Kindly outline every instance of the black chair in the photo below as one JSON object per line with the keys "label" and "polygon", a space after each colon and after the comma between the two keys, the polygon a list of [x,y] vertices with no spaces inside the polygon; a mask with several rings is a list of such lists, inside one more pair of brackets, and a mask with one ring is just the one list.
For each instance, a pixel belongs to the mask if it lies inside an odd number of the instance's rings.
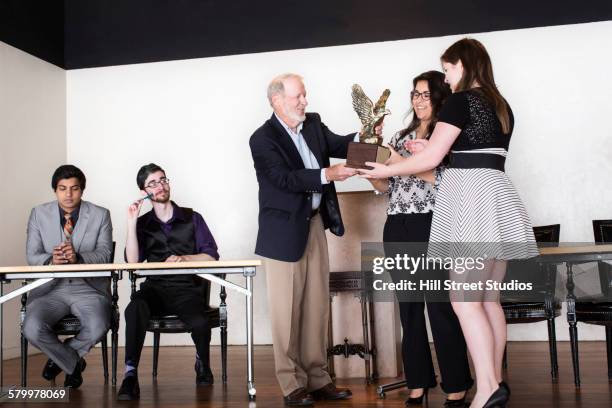
{"label": "black chair", "polygon": [[[111,305],[111,323],[110,327],[111,335],[112,361],[112,385],[116,386],[117,355],[118,345],[118,333],[120,317],[118,306],[118,284],[119,274],[115,271],[112,276]],[[28,342],[23,333],[23,324],[26,312],[27,297],[27,293],[24,293],[21,298],[21,321],[20,325],[21,333],[21,386],[26,388],[27,382],[27,376]],[[54,325],[53,329],[56,335],[61,335],[76,336],[80,331],[80,321],[75,315],[67,315]],[[108,379],[109,375],[108,368],[108,354],[107,333],[101,340],[102,357],[104,376],[104,383],[108,385]],[[114,259],[115,247],[116,243],[113,241],[111,256],[111,263]]]}
{"label": "black chair", "polygon": [[[508,264],[506,280],[517,279],[521,281],[528,281],[533,283],[533,290],[526,294],[515,292],[502,294],[502,304],[507,324],[533,323],[546,320],[548,327],[549,352],[551,363],[551,375],[554,382],[558,377],[558,367],[556,341],[555,320],[561,313],[561,302],[555,298],[556,270],[556,265],[546,265],[543,272],[539,265],[532,261],[513,261]],[[559,242],[560,228],[559,224],[545,226],[533,227],[534,233],[538,246],[558,246]],[[507,355],[504,351],[503,367],[507,368]]]}
{"label": "black chair", "polygon": [[[608,373],[608,380],[612,383],[612,265],[605,262],[598,261],[598,270],[602,296],[597,298],[585,299],[577,299],[575,304],[576,316],[576,321],[591,324],[605,326],[606,334],[606,342]],[[612,244],[612,220],[592,220],[593,225],[594,237],[596,244]],[[575,381],[578,386],[580,383],[578,352],[576,347],[573,357],[575,364]],[[577,332],[570,331],[571,341],[576,343],[578,339]]]}
{"label": "black chair", "polygon": [[[222,380],[223,384],[227,384],[227,320],[226,291],[224,286],[221,286],[220,295],[220,303],[219,307],[210,307],[210,281],[201,278],[197,278],[201,280],[202,295],[205,303],[208,307],[205,312],[207,316],[211,328],[220,328],[221,346],[222,374]],[[152,332],[154,336],[153,347],[153,370],[152,375],[156,379],[159,358],[160,338],[160,333],[191,333],[191,328],[177,317],[177,315],[170,314],[159,316],[151,316],[148,324],[147,331]],[[130,270],[131,290],[132,296],[136,291],[136,281],[139,276]],[[225,279],[225,274],[219,274],[220,279]]]}

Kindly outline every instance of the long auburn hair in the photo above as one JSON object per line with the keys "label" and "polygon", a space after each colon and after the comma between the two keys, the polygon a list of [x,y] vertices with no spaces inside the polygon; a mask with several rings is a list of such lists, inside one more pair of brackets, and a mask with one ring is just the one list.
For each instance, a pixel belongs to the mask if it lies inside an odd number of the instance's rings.
{"label": "long auburn hair", "polygon": [[506,102],[497,88],[495,84],[491,60],[488,53],[482,43],[477,40],[470,38],[465,38],[456,42],[445,51],[440,58],[442,62],[456,64],[461,60],[463,67],[463,75],[456,88],[455,92],[471,89],[475,80],[480,86],[479,91],[494,107],[497,116],[501,124],[503,134],[510,134],[510,118]]}
{"label": "long auburn hair", "polygon": [[[433,70],[422,73],[413,79],[413,90],[416,89],[416,86],[419,81],[427,81],[430,94],[430,101],[432,109],[432,117],[427,129],[428,137],[432,134],[436,124],[438,114],[446,98],[451,94],[451,90],[444,80],[445,77],[443,73],[438,71]],[[400,138],[416,130],[420,125],[421,121],[414,112],[411,98],[411,108],[406,115],[406,117],[412,113],[412,119],[408,126],[399,132]]]}

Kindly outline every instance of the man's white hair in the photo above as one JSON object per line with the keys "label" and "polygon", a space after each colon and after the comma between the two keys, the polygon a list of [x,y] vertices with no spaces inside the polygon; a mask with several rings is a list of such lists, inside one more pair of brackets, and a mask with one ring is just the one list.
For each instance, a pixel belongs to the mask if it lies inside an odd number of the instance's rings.
{"label": "man's white hair", "polygon": [[272,79],[268,86],[267,91],[267,95],[270,105],[272,105],[272,99],[274,95],[280,94],[284,94],[284,81],[288,79],[297,79],[303,82],[303,77],[297,74],[291,73],[285,73],[280,75],[279,75]]}

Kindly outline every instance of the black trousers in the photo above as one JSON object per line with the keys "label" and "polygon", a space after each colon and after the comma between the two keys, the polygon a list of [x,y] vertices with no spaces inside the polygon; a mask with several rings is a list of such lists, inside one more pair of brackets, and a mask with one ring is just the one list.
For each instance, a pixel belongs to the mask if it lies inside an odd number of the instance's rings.
{"label": "black trousers", "polygon": [[169,314],[175,314],[187,325],[192,329],[191,336],[194,342],[198,354],[202,362],[207,366],[209,365],[209,351],[211,336],[211,328],[207,317],[204,312],[208,306],[204,302],[202,286],[193,286],[165,284],[147,279],[140,287],[140,290],[134,293],[125,311],[126,327],[126,350],[125,363],[137,367],[139,362],[149,320],[151,316]]}
{"label": "black trousers", "polygon": [[[400,317],[403,331],[402,346],[403,363],[407,387],[411,389],[416,388],[435,387],[437,383],[428,338],[424,313],[426,300],[428,314],[442,381],[441,387],[445,393],[459,392],[469,389],[473,385],[467,355],[466,345],[459,322],[449,301],[440,301],[438,295],[435,302],[427,301],[426,293],[411,293],[410,301],[399,301]],[[384,243],[417,242],[424,245],[406,246],[406,251],[418,251],[408,256],[420,257],[429,240],[432,218],[432,213],[389,215],[385,224],[383,239]],[[402,277],[392,273],[392,280],[397,281]],[[394,253],[384,253],[387,257],[397,255]],[[393,246],[391,252],[397,251],[399,247]],[[416,271],[416,277],[420,276],[421,271]],[[387,244],[384,249],[389,252]]]}

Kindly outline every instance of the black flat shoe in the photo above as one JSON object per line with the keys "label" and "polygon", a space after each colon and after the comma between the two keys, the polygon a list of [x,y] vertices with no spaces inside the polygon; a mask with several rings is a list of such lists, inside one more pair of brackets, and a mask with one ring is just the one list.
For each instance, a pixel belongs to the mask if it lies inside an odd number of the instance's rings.
{"label": "black flat shoe", "polygon": [[210,385],[214,384],[214,377],[212,372],[209,366],[203,365],[200,360],[196,360],[195,366],[196,378],[196,385]]}
{"label": "black flat shoe", "polygon": [[492,394],[482,408],[505,408],[509,398],[508,392],[504,387],[500,387]]}
{"label": "black flat shoe", "polygon": [[49,359],[48,359],[43,369],[42,373],[42,377],[49,381],[53,381],[62,371],[62,370],[53,360]]}
{"label": "black flat shoe", "polygon": [[407,406],[412,405],[422,405],[424,400],[427,405],[428,400],[428,396],[429,388],[425,388],[423,389],[423,393],[421,396],[417,397],[410,397],[405,401],[405,405]]}
{"label": "black flat shoe", "polygon": [[139,386],[138,379],[137,375],[130,375],[125,377],[122,383],[117,395],[117,399],[121,401],[135,400],[139,399],[140,395],[140,391]]}
{"label": "black flat shoe", "polygon": [[66,375],[64,383],[64,387],[76,389],[81,385],[83,381],[82,374],[86,367],[86,362],[82,357],[77,363],[72,373]]}

